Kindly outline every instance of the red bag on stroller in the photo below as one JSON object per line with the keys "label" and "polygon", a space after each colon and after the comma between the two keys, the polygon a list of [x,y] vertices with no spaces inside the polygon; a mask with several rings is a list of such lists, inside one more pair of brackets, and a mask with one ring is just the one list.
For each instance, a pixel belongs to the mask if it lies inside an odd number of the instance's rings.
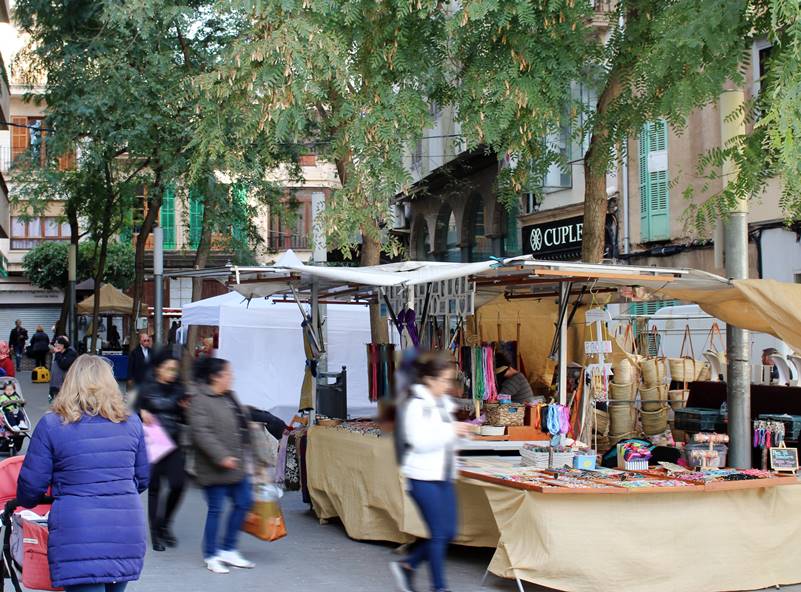
{"label": "red bag on stroller", "polygon": [[[20,515],[22,508],[18,508],[15,497],[18,477],[24,457],[16,456],[0,462],[0,502],[6,506],[2,515],[3,539],[2,559],[0,561],[0,592],[4,591],[6,578],[10,578],[15,592],[22,592],[17,571],[22,572],[22,585],[31,590],[60,590],[53,587],[50,576],[47,552],[48,538],[47,522],[30,520]],[[45,499],[43,504],[31,510],[42,517],[49,512],[51,500]],[[12,538],[15,545],[12,553]]]}

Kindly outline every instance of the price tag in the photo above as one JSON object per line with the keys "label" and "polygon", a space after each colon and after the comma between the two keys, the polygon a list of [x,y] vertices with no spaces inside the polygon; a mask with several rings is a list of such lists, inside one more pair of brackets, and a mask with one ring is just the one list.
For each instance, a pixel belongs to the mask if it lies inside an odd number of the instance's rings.
{"label": "price tag", "polygon": [[612,344],[610,340],[605,340],[601,341],[585,341],[585,354],[589,355],[608,354],[612,353]]}

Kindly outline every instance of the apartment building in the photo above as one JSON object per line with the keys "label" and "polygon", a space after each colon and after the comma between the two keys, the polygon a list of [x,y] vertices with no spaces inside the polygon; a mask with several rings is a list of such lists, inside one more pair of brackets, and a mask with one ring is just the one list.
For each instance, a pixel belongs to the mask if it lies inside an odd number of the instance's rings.
{"label": "apartment building", "polygon": [[[580,258],[584,187],[582,158],[587,147],[585,142],[574,142],[571,128],[566,126],[547,140],[568,164],[566,170],[553,165],[537,192],[527,193],[509,207],[499,202],[496,190],[498,173],[509,164],[505,158],[481,148],[471,151],[464,151],[460,127],[451,108],[432,105],[433,126],[415,146],[410,146],[407,161],[414,185],[398,200],[404,209],[400,218],[405,219],[394,232],[406,239],[408,258],[450,261],[475,261],[494,256],[529,254],[548,259],[576,259]],[[608,34],[610,13],[615,5],[612,0],[594,1],[595,13],[591,25],[600,37]],[[598,99],[590,89],[576,82],[571,90],[576,98],[591,106]],[[610,175],[608,190],[611,196],[617,195],[617,175]],[[612,232],[607,254],[615,253],[615,236]],[[611,215],[609,225],[613,227],[616,219]]]}
{"label": "apartment building", "polygon": [[[0,133],[7,133],[8,123],[11,119],[10,106],[10,86],[9,73],[6,67],[2,52],[0,52]],[[0,169],[0,238],[6,239],[9,234],[9,211],[8,188],[1,166]],[[8,0],[0,0],[0,37],[2,37],[4,29],[10,29],[10,8]],[[0,276],[7,276],[7,265],[4,252],[0,250]]]}

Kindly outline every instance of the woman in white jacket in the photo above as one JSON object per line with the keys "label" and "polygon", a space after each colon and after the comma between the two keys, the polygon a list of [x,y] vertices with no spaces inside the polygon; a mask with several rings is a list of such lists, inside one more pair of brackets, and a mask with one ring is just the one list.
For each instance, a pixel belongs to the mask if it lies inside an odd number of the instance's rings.
{"label": "woman in white jacket", "polygon": [[405,560],[390,565],[400,592],[414,592],[413,578],[416,569],[425,559],[429,562],[434,592],[447,592],[444,563],[448,544],[456,534],[457,523],[456,500],[453,482],[456,473],[455,460],[456,440],[470,431],[468,425],[454,421],[452,415],[454,405],[449,396],[453,391],[457,371],[452,360],[442,354],[431,352],[420,355],[414,364],[415,381],[406,400],[400,405],[396,430],[402,430],[399,440],[403,449],[400,453],[402,474],[406,477],[408,489],[428,527],[431,539],[419,541]]}

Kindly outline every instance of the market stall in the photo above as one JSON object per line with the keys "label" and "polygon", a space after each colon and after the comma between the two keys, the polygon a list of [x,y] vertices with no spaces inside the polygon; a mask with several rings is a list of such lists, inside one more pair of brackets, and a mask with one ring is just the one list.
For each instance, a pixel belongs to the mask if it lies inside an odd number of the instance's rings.
{"label": "market stall", "polygon": [[[658,350],[658,338],[630,332],[611,336],[605,304],[617,301],[644,301],[677,298],[693,302],[731,324],[765,331],[801,348],[796,314],[782,318],[780,306],[801,297],[801,286],[779,286],[785,295],[771,304],[763,284],[734,282],[700,271],[536,261],[529,257],[469,264],[412,262],[367,268],[312,267],[288,255],[270,268],[237,268],[226,270],[230,285],[247,297],[270,295],[300,302],[337,302],[383,303],[398,343],[405,347],[426,343],[451,349],[464,375],[465,406],[477,422],[500,432],[491,438],[510,440],[515,433],[533,442],[509,465],[466,467],[458,486],[464,498],[458,543],[497,547],[490,572],[566,590],[723,590],[801,582],[801,571],[777,551],[799,534],[801,523],[792,510],[801,495],[796,479],[759,472],[721,472],[715,468],[726,464],[723,439],[698,440],[696,448],[673,443],[669,421],[676,411],[686,408],[688,385],[703,375],[704,363],[683,352],[671,363]],[[403,542],[422,533],[420,521],[404,496],[389,438],[342,425],[310,429],[306,454],[309,495],[320,518],[340,517],[350,537]],[[518,364],[527,362],[545,385],[553,384],[551,402],[528,406],[510,404],[496,384],[492,355],[503,347]],[[668,474],[634,477],[633,467],[648,469],[649,459],[632,439],[643,434],[674,452],[676,462],[706,468],[704,482]],[[608,449],[623,454],[624,481],[612,473],[576,475],[559,471],[589,459]],[[755,550],[751,544],[750,528],[772,542]],[[525,301],[541,304],[536,312],[508,309]],[[368,364],[372,382],[385,370]],[[392,394],[385,387],[374,394],[379,402]],[[746,566],[761,565],[757,573],[741,574]],[[721,294],[739,302],[733,308],[721,299]],[[520,467],[529,457],[534,466]]]}

